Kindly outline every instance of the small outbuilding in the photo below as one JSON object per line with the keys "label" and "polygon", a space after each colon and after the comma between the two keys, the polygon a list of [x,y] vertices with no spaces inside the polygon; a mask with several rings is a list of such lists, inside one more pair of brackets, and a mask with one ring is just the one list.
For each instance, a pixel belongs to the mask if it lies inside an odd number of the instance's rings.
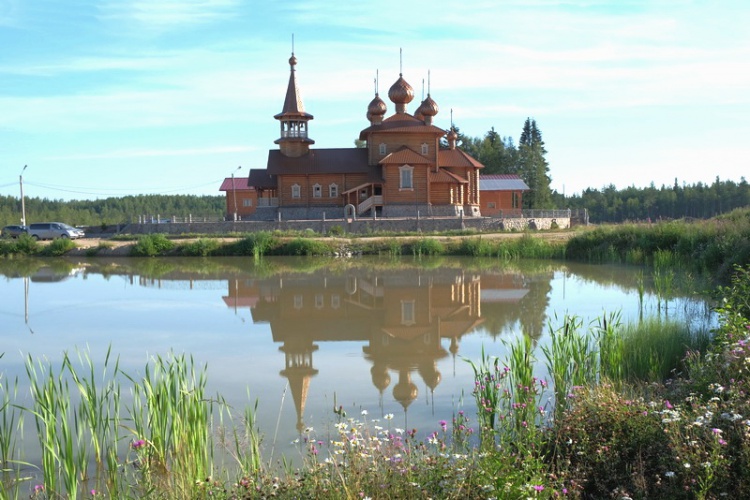
{"label": "small outbuilding", "polygon": [[481,213],[485,216],[497,216],[520,215],[522,207],[522,199],[523,193],[530,190],[529,186],[518,175],[512,174],[497,174],[493,175],[479,175],[479,185],[481,205]]}
{"label": "small outbuilding", "polygon": [[258,204],[258,197],[256,189],[248,184],[248,177],[230,177],[224,179],[219,190],[226,193],[226,220],[240,220],[245,216],[249,216],[255,213],[256,208]]}

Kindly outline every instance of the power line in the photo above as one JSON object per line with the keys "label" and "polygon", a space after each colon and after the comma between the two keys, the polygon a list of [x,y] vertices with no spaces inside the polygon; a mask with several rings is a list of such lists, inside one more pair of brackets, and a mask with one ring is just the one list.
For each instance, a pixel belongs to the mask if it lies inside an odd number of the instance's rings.
{"label": "power line", "polygon": [[[225,178],[220,178],[205,183],[187,186],[175,187],[168,189],[163,189],[153,188],[145,190],[141,188],[108,188],[108,192],[99,192],[94,188],[75,186],[65,186],[31,182],[26,181],[25,184],[40,188],[67,193],[88,195],[93,196],[123,196],[137,191],[141,191],[137,194],[171,194],[192,189],[213,185],[219,185]],[[8,183],[5,187],[13,185]]]}

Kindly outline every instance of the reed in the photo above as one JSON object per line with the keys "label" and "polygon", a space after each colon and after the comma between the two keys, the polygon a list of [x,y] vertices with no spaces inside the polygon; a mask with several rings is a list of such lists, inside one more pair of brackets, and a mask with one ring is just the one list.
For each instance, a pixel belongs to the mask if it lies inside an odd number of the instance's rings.
{"label": "reed", "polygon": [[68,381],[64,376],[62,368],[56,371],[51,363],[37,362],[29,355],[26,362],[26,370],[30,382],[33,405],[25,410],[34,416],[41,453],[41,461],[44,489],[50,495],[58,496],[67,495],[67,498],[74,499],[78,497],[80,483],[88,479],[87,472],[88,457],[87,448],[83,438],[84,430],[72,407],[70,390]]}
{"label": "reed", "polygon": [[546,360],[546,366],[553,383],[554,403],[554,412],[556,416],[567,409],[568,398],[574,387],[590,383],[595,376],[597,371],[596,352],[593,347],[589,337],[582,329],[582,320],[575,316],[564,316],[562,324],[557,330],[549,326],[550,344],[541,347]]}
{"label": "reed", "polygon": [[[18,458],[16,454],[17,438],[23,426],[22,416],[14,404],[18,395],[18,381],[17,377],[12,383],[0,373],[0,498],[6,489],[5,485],[10,487],[19,480]],[[0,353],[1,360],[5,353]]]}
{"label": "reed", "polygon": [[189,495],[195,478],[207,477],[211,475],[213,459],[213,441],[210,433],[214,401],[205,398],[206,377],[205,366],[201,371],[197,371],[192,357],[170,355],[166,357],[157,356],[152,365],[147,365],[143,380],[137,381],[127,376],[133,383],[133,403],[126,410],[132,423],[131,431],[136,442],[145,442],[144,459],[141,463],[149,475],[148,479],[179,494]]}

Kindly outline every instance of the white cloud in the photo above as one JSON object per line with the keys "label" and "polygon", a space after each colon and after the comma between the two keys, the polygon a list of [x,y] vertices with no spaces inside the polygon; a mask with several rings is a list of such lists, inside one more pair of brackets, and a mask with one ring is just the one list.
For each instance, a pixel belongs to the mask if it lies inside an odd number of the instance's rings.
{"label": "white cloud", "polygon": [[122,21],[135,23],[145,28],[162,29],[183,28],[187,25],[205,24],[220,21],[234,16],[236,8],[239,4],[238,0],[116,0],[104,2],[99,8],[101,19],[107,21]]}
{"label": "white cloud", "polygon": [[132,149],[108,151],[100,153],[86,153],[67,155],[57,155],[42,157],[43,160],[53,161],[58,160],[81,160],[104,159],[115,159],[138,158],[210,155],[230,153],[238,153],[254,151],[259,148],[252,146],[241,146],[233,145],[231,146],[217,146],[200,148],[158,149]]}

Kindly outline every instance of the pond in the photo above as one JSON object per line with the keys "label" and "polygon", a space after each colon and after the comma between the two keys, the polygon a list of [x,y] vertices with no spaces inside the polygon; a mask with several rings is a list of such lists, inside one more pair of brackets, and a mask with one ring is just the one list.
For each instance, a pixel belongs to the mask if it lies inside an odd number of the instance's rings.
{"label": "pond", "polygon": [[[5,380],[19,379],[22,393],[29,392],[24,362],[29,355],[36,359],[60,360],[64,352],[85,351],[95,363],[102,363],[109,348],[119,359],[120,369],[132,375],[142,374],[149,359],[172,352],[192,354],[197,365],[207,365],[209,394],[221,393],[235,409],[258,401],[257,417],[268,460],[301,453],[296,440],[305,428],[325,429],[334,419],[333,407],[340,406],[350,415],[371,420],[393,415],[393,426],[430,432],[460,409],[475,413],[472,395],[473,371],[467,360],[478,361],[483,348],[490,355],[504,357],[508,341],[523,333],[533,338],[537,358],[544,359],[539,349],[566,314],[579,316],[586,325],[607,313],[619,312],[624,323],[656,315],[684,320],[701,329],[714,321],[706,300],[696,295],[658,296],[646,270],[631,267],[538,261],[507,264],[494,260],[451,258],[366,258],[346,260],[300,258],[266,258],[257,264],[252,258],[64,259],[25,259],[0,261],[0,318],[1,322],[0,369]],[[543,377],[543,360],[537,369]]]}

